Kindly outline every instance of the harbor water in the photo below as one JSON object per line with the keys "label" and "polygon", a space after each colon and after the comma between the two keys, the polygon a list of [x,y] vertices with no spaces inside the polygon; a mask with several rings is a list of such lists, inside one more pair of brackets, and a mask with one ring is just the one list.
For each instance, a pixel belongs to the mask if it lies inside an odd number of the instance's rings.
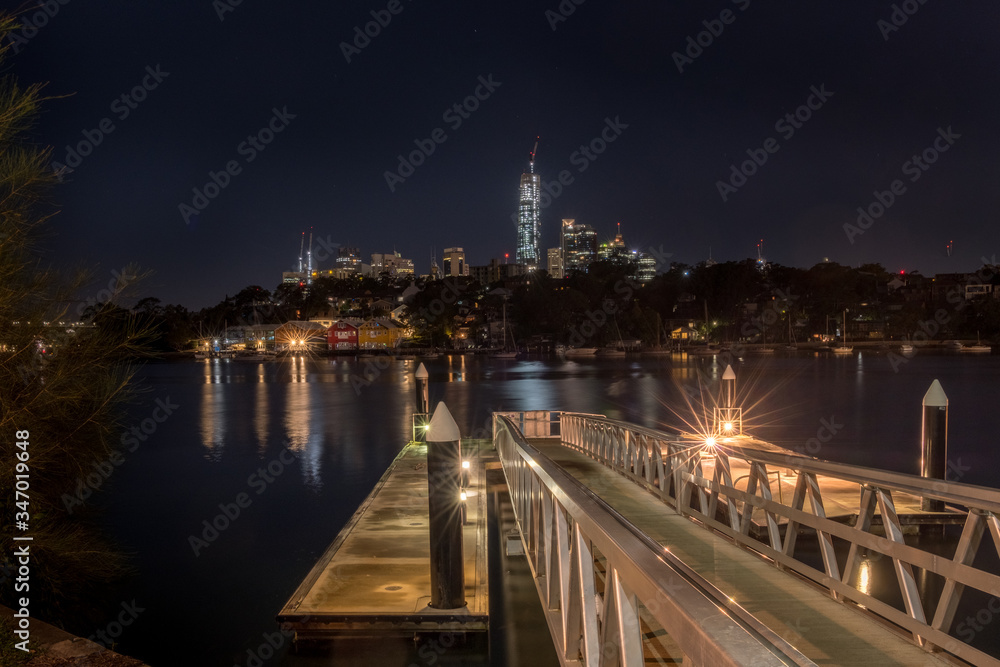
{"label": "harbor water", "polygon": [[[286,665],[290,642],[276,631],[275,614],[369,492],[411,434],[415,367],[423,362],[430,373],[430,405],[445,401],[465,435],[488,438],[491,411],[500,410],[559,410],[594,413],[666,430],[693,429],[704,423],[704,403],[716,394],[724,366],[712,357],[669,356],[582,360],[557,359],[495,360],[466,354],[413,360],[290,357],[264,362],[218,360],[155,362],[144,366],[139,377],[148,390],[129,411],[125,426],[140,426],[141,440],[109,476],[98,499],[107,531],[133,559],[134,575],[108,593],[107,612],[133,601],[142,610],[121,636],[115,649],[155,665]],[[936,378],[950,398],[949,480],[1000,488],[1000,452],[991,429],[1000,391],[1000,355],[918,354],[901,365],[885,352],[866,351],[841,357],[811,351],[734,359],[746,430],[763,439],[825,459],[919,474],[921,397]],[[430,664],[410,656],[384,655],[381,665]],[[165,419],[151,420],[156,407],[170,406]]]}

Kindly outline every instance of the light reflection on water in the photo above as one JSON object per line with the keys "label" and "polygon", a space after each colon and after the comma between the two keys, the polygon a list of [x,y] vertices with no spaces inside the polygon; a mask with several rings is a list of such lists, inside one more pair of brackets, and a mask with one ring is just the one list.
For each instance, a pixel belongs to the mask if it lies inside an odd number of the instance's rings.
{"label": "light reflection on water", "polygon": [[[222,360],[152,364],[144,370],[154,397],[168,397],[181,406],[115,474],[108,497],[109,529],[137,553],[138,575],[123,594],[149,603],[143,620],[122,637],[122,649],[153,664],[182,664],[193,650],[206,657],[204,664],[229,665],[274,627],[273,616],[370,491],[410,433],[415,390],[411,375],[422,362],[430,373],[432,407],[444,400],[464,433],[489,429],[489,414],[495,410],[562,410],[604,414],[654,428],[681,428],[685,397],[712,400],[725,366],[712,357],[593,360],[494,360],[448,355],[440,359],[373,363],[369,360],[295,358],[262,363]],[[920,400],[933,379],[940,379],[951,400],[949,459],[961,462],[961,481],[1000,487],[1000,451],[985,439],[997,400],[1000,356],[917,355],[896,373],[884,354],[867,351],[841,358],[811,353],[763,358],[750,356],[735,364],[738,396],[750,407],[746,428],[757,436],[794,449],[815,437],[822,419],[834,419],[843,428],[816,453],[817,457],[914,473],[918,471]],[[197,560],[187,545],[187,537],[247,486],[248,475],[277,458],[286,445],[299,459],[267,487]],[[213,618],[213,632],[176,643],[189,599],[203,599],[201,612]],[[861,584],[878,588],[877,568],[860,570]],[[149,405],[137,405],[131,412],[136,421],[149,416]]]}

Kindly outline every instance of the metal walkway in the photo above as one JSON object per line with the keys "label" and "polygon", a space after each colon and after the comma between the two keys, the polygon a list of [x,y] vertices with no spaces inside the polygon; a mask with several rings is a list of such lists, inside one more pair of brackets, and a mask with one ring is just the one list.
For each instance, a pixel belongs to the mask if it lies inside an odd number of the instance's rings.
{"label": "metal walkway", "polygon": [[870,617],[849,608],[802,581],[785,573],[751,553],[715,536],[664,505],[650,502],[649,494],[637,485],[598,462],[559,443],[549,443],[539,445],[539,451],[557,463],[588,488],[601,489],[600,497],[634,525],[715,586],[722,594],[736,602],[817,664],[862,665],[886,665],[942,664],[919,647],[873,622]]}
{"label": "metal walkway", "polygon": [[[919,499],[914,477],[871,470],[867,479],[856,479],[864,469],[824,462],[738,439],[707,452],[666,434],[594,416],[559,413],[522,413],[496,417],[495,436],[528,556],[561,660],[567,665],[715,664],[889,665],[1000,664],[994,658],[947,634],[966,584],[992,595],[1000,593],[1000,578],[971,566],[985,532],[1000,546],[997,516],[1000,492],[944,482],[925,494],[953,502],[957,493],[971,510],[956,517],[966,525],[953,559],[931,557],[904,542],[892,494]],[[870,549],[891,557],[905,603],[902,611],[851,586],[862,551]],[[927,620],[913,580],[914,563],[945,578],[933,620]],[[856,497],[854,526],[827,519],[823,509],[823,487]],[[793,559],[796,537],[802,529],[813,529],[825,564],[822,572]],[[785,467],[795,482],[784,503],[772,498],[767,465]],[[737,490],[731,478],[738,460],[749,472],[745,491]],[[846,561],[834,555],[833,536],[852,545]],[[873,517],[881,520],[884,538],[872,532]],[[761,536],[751,537],[752,526],[760,528]]]}

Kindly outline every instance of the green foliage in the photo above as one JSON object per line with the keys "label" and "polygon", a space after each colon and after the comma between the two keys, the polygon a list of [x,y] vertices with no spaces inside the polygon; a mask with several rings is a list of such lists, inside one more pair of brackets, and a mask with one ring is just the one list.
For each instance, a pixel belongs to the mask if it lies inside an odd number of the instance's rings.
{"label": "green foliage", "polygon": [[[0,460],[0,479],[14,480],[16,460],[13,451],[16,431],[29,431],[30,531],[32,538],[32,612],[42,617],[61,618],[65,610],[78,608],[82,597],[124,572],[124,558],[111,546],[104,542],[86,519],[89,508],[77,509],[71,522],[60,498],[117,447],[123,406],[136,392],[131,381],[136,367],[125,361],[147,352],[152,335],[147,314],[133,313],[112,302],[92,306],[93,326],[71,328],[58,322],[77,320],[66,307],[89,281],[84,273],[69,279],[44,266],[39,244],[44,223],[55,213],[45,198],[57,179],[48,167],[49,153],[26,139],[42,104],[41,85],[21,87],[11,75],[0,78],[0,432],[3,444]],[[7,36],[15,24],[11,16],[0,13],[0,69],[5,69],[9,46]],[[5,517],[14,517],[14,493],[0,495],[0,512]],[[11,586],[2,586],[0,596],[9,605],[14,594]],[[153,311],[157,305],[146,301],[142,309]],[[4,559],[14,550],[4,543]]]}
{"label": "green foliage", "polygon": [[[14,667],[20,665],[25,665],[34,655],[15,648],[15,644],[21,640],[14,633],[14,628],[13,621],[5,618],[0,620],[0,665],[7,667]],[[32,640],[29,644],[29,649],[35,645]]]}

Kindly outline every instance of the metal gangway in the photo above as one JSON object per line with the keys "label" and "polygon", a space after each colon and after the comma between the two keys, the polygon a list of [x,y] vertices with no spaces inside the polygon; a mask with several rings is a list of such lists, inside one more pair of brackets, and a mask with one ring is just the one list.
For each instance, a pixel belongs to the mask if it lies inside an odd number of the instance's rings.
{"label": "metal gangway", "polygon": [[[995,565],[1000,548],[1000,490],[819,460],[743,436],[706,439],[670,434],[597,415],[539,411],[494,414],[494,444],[499,454],[525,551],[561,664],[587,666],[669,664],[709,665],[918,664],[1000,665],[1000,661],[974,645],[979,632],[990,632],[980,611],[978,627],[953,623],[962,598],[980,601],[989,614],[1000,612],[1000,582]],[[962,524],[961,535],[950,558],[905,542],[906,525],[896,507],[905,505],[933,530],[942,521]],[[864,584],[873,561],[890,558],[901,603],[891,604]],[[815,541],[820,557],[796,557],[805,534]],[[922,498],[946,502],[946,512],[920,514]],[[934,595],[921,598],[918,576],[938,582]],[[825,508],[843,505],[843,498],[853,498],[849,521]],[[976,565],[981,543],[986,552],[988,567]]]}

